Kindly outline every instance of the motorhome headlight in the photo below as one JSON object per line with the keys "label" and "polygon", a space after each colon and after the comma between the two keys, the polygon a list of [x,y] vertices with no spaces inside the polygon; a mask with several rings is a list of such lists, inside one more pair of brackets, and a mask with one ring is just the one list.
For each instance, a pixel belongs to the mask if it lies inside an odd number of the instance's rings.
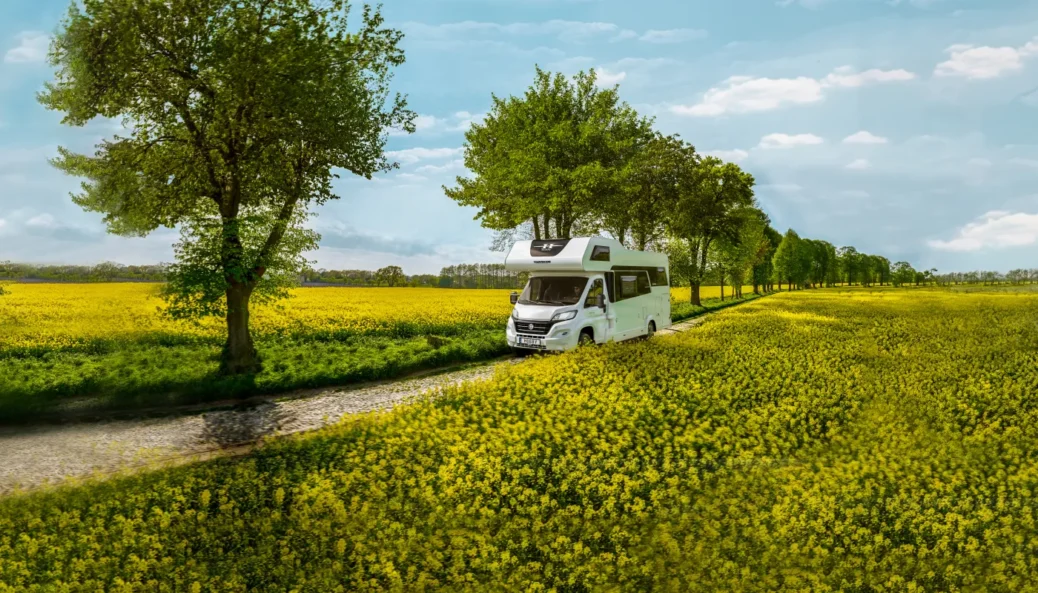
{"label": "motorhome headlight", "polygon": [[513,308],[511,315],[512,319],[518,319],[518,317],[517,310]]}
{"label": "motorhome headlight", "polygon": [[567,321],[575,318],[577,314],[577,310],[570,310],[557,313],[553,316],[551,320],[555,322]]}

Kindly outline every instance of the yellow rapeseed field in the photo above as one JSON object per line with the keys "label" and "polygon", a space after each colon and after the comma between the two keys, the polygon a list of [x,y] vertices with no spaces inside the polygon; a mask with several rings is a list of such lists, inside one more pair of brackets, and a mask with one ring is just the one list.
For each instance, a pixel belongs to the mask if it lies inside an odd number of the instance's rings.
{"label": "yellow rapeseed field", "polygon": [[[254,306],[251,316],[252,330],[257,337],[379,335],[402,337],[429,334],[458,334],[475,329],[501,329],[511,309],[507,290],[478,290],[422,288],[328,288],[295,288],[291,298],[272,306]],[[219,342],[225,331],[222,319],[209,318],[195,324],[170,319],[161,312],[164,305],[159,295],[159,285],[144,283],[92,284],[10,284],[0,303],[0,351],[11,348],[52,348],[73,347],[98,340],[129,341],[160,335],[183,341],[193,339]],[[690,294],[687,288],[672,288],[672,299],[677,303],[687,303]],[[719,297],[719,287],[702,287],[702,299]]]}
{"label": "yellow rapeseed field", "polygon": [[0,500],[0,591],[801,591],[1034,591],[1038,583],[1038,294],[959,294],[938,290],[833,289],[783,294],[720,312],[692,332],[541,357],[502,370],[490,381],[462,385],[423,402],[356,417],[306,437],[274,441],[245,458],[213,462]]}
{"label": "yellow rapeseed field", "polygon": [[[366,335],[374,334],[405,335],[445,332],[455,333],[473,328],[501,327],[511,308],[506,290],[451,290],[427,288],[302,288],[293,291],[293,297],[274,306],[255,306],[251,316],[252,328],[257,336],[276,336],[331,333]],[[159,295],[159,285],[140,283],[110,283],[106,284],[12,284],[0,301],[0,350],[13,347],[53,347],[70,346],[99,339],[134,340],[150,334],[163,334],[220,341],[225,331],[222,319],[210,318],[196,324],[171,320],[160,312],[164,305]]]}

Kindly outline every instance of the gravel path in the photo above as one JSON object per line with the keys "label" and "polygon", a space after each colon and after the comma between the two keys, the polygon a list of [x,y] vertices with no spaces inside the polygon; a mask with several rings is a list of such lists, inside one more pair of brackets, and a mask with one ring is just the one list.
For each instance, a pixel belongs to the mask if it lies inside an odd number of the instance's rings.
{"label": "gravel path", "polygon": [[[147,419],[119,420],[63,425],[0,429],[0,494],[38,487],[70,479],[97,477],[157,464],[190,461],[234,450],[272,434],[287,434],[316,429],[339,420],[343,415],[388,408],[435,388],[489,378],[500,365],[517,363],[520,359],[511,359],[459,371],[356,388],[330,390],[311,397],[266,402],[251,407],[211,411],[199,414]],[[684,331],[702,322],[704,315],[659,331],[661,335]]]}

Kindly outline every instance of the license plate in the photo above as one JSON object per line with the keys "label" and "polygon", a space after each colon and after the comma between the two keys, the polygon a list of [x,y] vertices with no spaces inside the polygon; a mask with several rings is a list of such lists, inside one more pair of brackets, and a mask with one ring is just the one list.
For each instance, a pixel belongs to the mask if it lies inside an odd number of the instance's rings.
{"label": "license plate", "polygon": [[535,346],[543,346],[545,341],[541,338],[537,338],[524,336],[517,336],[517,340],[519,344]]}

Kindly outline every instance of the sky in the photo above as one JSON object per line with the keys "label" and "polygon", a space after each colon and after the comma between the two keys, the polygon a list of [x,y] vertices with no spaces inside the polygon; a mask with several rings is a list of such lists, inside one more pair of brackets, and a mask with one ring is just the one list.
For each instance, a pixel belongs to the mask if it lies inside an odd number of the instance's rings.
{"label": "sky", "polygon": [[[757,200],[780,232],[792,227],[800,235],[942,271],[1038,267],[1038,5],[1026,0],[566,0],[384,0],[387,23],[402,30],[407,61],[396,72],[393,84],[418,115],[416,134],[392,134],[386,147],[401,168],[370,181],[344,173],[334,186],[340,198],[320,207],[311,225],[322,234],[321,248],[310,255],[317,267],[370,269],[399,264],[407,274],[433,273],[450,264],[503,261],[503,254],[489,251],[492,233],[474,220],[476,210],[456,205],[442,190],[467,173],[462,161],[465,129],[489,110],[492,96],[520,95],[533,81],[535,66],[569,74],[595,67],[603,84],[618,84],[622,99],[654,120],[658,131],[679,134],[702,152],[736,162],[755,176]],[[45,110],[34,97],[54,73],[45,59],[48,44],[68,6],[67,0],[4,1],[0,12],[0,260],[45,263],[151,263],[171,261],[176,231],[163,229],[136,240],[107,235],[99,215],[83,212],[69,200],[79,183],[47,164],[60,145],[84,152],[119,130],[107,120],[76,128],[61,125],[61,114]]]}

